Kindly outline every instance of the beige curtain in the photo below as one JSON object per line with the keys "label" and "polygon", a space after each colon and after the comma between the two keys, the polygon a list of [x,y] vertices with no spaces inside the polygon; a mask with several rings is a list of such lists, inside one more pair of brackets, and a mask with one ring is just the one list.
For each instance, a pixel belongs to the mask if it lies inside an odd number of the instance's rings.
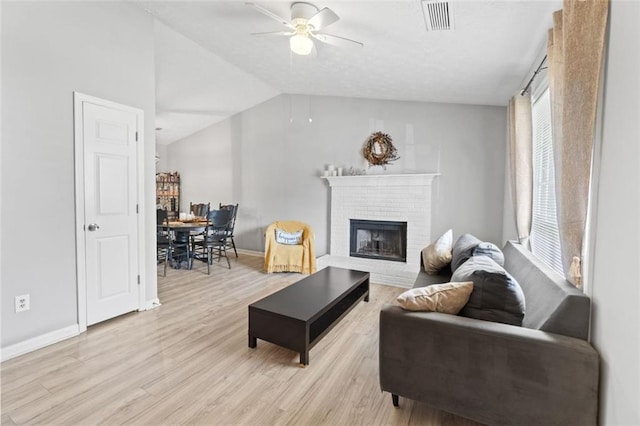
{"label": "beige curtain", "polygon": [[587,213],[596,110],[608,9],[608,0],[564,0],[562,11],[553,14],[554,28],[550,30],[548,42],[549,76],[551,99],[558,219],[562,252],[563,267],[568,279],[576,286],[581,287],[581,258]]}
{"label": "beige curtain", "polygon": [[531,99],[529,94],[524,96],[518,95],[511,98],[508,105],[509,149],[509,161],[512,196],[514,207],[518,239],[520,243],[529,249],[529,238],[531,229],[532,211],[532,182],[533,178],[532,163],[532,126]]}

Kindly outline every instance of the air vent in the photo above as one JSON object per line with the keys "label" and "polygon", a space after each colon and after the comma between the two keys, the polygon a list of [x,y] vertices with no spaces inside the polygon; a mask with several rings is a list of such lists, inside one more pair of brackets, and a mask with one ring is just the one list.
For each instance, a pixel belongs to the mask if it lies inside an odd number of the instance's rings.
{"label": "air vent", "polygon": [[453,16],[451,12],[451,3],[446,1],[422,0],[423,14],[427,31],[451,31],[454,29],[453,20]]}

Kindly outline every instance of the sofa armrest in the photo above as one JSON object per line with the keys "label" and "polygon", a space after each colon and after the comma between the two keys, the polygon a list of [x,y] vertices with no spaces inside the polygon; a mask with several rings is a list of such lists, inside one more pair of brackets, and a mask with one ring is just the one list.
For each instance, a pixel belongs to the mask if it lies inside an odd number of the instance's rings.
{"label": "sofa armrest", "polygon": [[438,313],[416,312],[406,311],[397,306],[385,305],[381,311],[379,351],[380,371],[380,384],[383,391],[424,402],[440,409],[489,424],[566,424],[595,425],[597,421],[599,366],[598,353],[585,341],[578,339],[515,326]]}

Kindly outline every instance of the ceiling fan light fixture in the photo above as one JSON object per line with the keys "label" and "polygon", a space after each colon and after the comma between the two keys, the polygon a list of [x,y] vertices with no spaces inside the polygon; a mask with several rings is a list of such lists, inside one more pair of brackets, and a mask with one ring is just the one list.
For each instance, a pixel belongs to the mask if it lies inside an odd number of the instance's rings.
{"label": "ceiling fan light fixture", "polygon": [[303,34],[294,34],[290,39],[290,45],[291,51],[299,55],[309,55],[313,48],[313,42],[308,36]]}
{"label": "ceiling fan light fixture", "polygon": [[[307,2],[294,1],[291,5],[291,19],[286,19],[252,2],[245,3],[261,13],[287,27],[288,31],[276,31],[256,33],[251,34],[258,36],[289,36],[290,50],[297,55],[316,57],[315,41],[342,47],[363,47],[363,43],[343,37],[324,33],[320,31],[339,20],[338,15],[327,7],[321,9]],[[425,1],[454,1],[452,0],[421,0]]]}

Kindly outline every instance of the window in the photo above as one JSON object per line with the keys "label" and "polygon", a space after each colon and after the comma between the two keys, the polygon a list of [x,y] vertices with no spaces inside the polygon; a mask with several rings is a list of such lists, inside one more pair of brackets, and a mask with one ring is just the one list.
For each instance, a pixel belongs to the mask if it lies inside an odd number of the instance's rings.
{"label": "window", "polygon": [[543,261],[564,276],[562,265],[559,234],[558,229],[556,211],[556,201],[551,118],[550,97],[548,87],[541,95],[534,100],[532,107],[533,137],[533,200],[532,227],[530,240],[532,252]]}

